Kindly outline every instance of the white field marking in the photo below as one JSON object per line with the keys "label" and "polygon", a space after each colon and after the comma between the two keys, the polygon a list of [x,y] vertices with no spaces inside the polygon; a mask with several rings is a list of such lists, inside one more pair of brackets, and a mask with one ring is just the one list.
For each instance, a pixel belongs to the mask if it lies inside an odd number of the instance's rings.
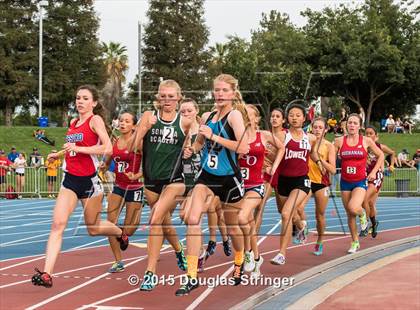
{"label": "white field marking", "polygon": [[[47,242],[48,240],[49,239],[45,239],[41,240],[29,241],[17,243],[4,246],[2,246],[3,248],[8,247],[18,246],[27,244],[31,244],[38,243]],[[61,238],[64,240],[76,238],[81,238],[84,236],[68,236]]]}
{"label": "white field marking", "polygon": [[[0,211],[0,216],[4,216],[10,214],[14,214],[17,212],[21,213],[19,214],[24,214],[28,211],[36,210],[41,209],[40,211],[44,211],[47,212],[51,211],[56,207],[53,205],[47,205],[49,206],[44,206],[30,207],[16,210],[16,209],[4,211]],[[43,210],[44,209],[46,210]]]}
{"label": "white field marking", "polygon": [[[110,276],[109,275],[108,271],[94,278],[72,288],[55,295],[38,303],[26,308],[26,310],[33,310],[38,308],[51,302],[56,300],[73,292],[91,284],[99,280],[108,276]],[[128,267],[137,263],[145,259],[148,256],[144,256],[144,257],[139,258],[125,265],[127,267]]]}
{"label": "white field marking", "polygon": [[[25,238],[15,240],[3,243],[0,244],[0,247],[4,247],[12,244],[21,242],[22,241],[34,239],[39,238],[37,237],[47,236],[51,233],[49,232],[47,233],[41,234]],[[74,229],[72,228],[68,228],[64,230],[64,232],[67,231]]]}
{"label": "white field marking", "polygon": [[13,207],[20,206],[42,204],[46,204],[50,203],[55,204],[55,200],[41,200],[37,199],[33,201],[29,200],[19,200],[19,202],[15,203],[2,203],[0,209],[8,208]]}
{"label": "white field marking", "polygon": [[49,220],[45,220],[36,222],[28,223],[20,225],[16,225],[10,226],[0,227],[0,230],[4,230],[18,227],[26,226],[30,226],[43,223],[51,222],[53,220],[51,219],[47,219]]}
{"label": "white field marking", "polygon": [[[27,214],[19,215],[19,217],[13,217],[13,220],[11,217],[5,218],[0,220],[1,223],[8,222],[18,222],[31,221],[38,220],[46,217],[44,216],[39,216],[37,215],[42,215],[39,213],[35,214]],[[74,218],[75,216],[79,216],[83,214],[84,213],[75,213],[71,215],[70,218]],[[52,213],[48,213],[50,214],[42,214],[43,215],[47,215],[51,217]],[[30,216],[31,217],[30,219],[26,218]],[[20,219],[23,217],[24,217],[24,219]],[[37,217],[38,218],[33,218],[33,217]]]}
{"label": "white field marking", "polygon": [[[63,271],[58,273],[54,273],[53,276],[57,276],[73,272],[80,271],[97,267],[108,265],[112,263],[114,263],[114,261],[109,262],[103,263],[87,266],[75,269]],[[3,285],[4,286],[0,286],[0,289],[13,286],[24,283],[29,282],[31,281],[28,278],[27,280],[21,281]],[[138,256],[130,258],[124,259],[124,261],[129,261],[140,258],[144,258],[146,256],[144,255],[140,256]]]}
{"label": "white field marking", "polygon": [[[112,296],[106,298],[95,302],[88,305],[85,305],[81,307],[76,309],[77,310],[84,310],[92,307],[96,307],[100,304],[113,300],[138,292],[138,288]],[[231,263],[233,262],[229,261],[228,262],[222,263],[215,265],[210,266],[205,268],[205,270],[209,270],[223,266],[233,264]],[[308,243],[297,245],[290,246],[286,249],[291,249],[315,244],[317,242],[310,242],[312,243]],[[345,238],[347,238],[350,236],[339,236],[341,237],[337,237],[324,240],[324,242],[327,242]],[[264,255],[273,253],[278,251],[278,249],[269,251],[265,252],[263,252],[259,255]],[[412,228],[417,227],[419,226],[409,226],[411,227],[406,227],[403,229],[408,228]],[[174,278],[176,279],[184,275],[179,275]],[[390,229],[393,230],[399,230],[397,229]]]}
{"label": "white field marking", "polygon": [[[109,273],[107,272],[79,285],[76,286],[59,294],[53,296],[37,304],[33,305],[30,307],[26,308],[26,310],[33,310],[60,298],[69,294],[75,291],[99,280],[107,276],[109,276]],[[127,264],[126,263],[126,267],[133,265],[138,262],[148,257],[147,256],[146,254],[143,258],[136,259],[136,260]],[[180,242],[185,241],[185,237],[184,239],[180,240]],[[171,252],[173,251],[169,251],[167,252]]]}
{"label": "white field marking", "polygon": [[[212,291],[213,293],[214,288],[210,288],[208,287],[205,291],[190,304],[186,309],[188,310],[192,310],[196,308]],[[258,240],[258,245],[262,243],[267,237],[270,234],[278,227],[280,226],[281,222],[281,220],[276,224],[269,230],[265,236]],[[221,278],[226,278],[226,276],[232,272],[233,268],[232,266],[226,270],[222,275]]]}

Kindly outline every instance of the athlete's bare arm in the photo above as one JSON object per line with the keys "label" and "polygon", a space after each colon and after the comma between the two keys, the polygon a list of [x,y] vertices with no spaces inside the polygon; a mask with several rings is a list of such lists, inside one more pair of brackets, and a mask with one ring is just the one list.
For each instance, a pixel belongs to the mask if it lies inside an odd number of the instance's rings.
{"label": "athlete's bare arm", "polygon": [[377,161],[374,167],[371,172],[367,177],[369,181],[372,181],[376,179],[376,174],[378,170],[382,167],[384,160],[384,154],[381,150],[372,139],[364,137],[363,138],[363,145],[367,147],[369,149],[376,155]]}

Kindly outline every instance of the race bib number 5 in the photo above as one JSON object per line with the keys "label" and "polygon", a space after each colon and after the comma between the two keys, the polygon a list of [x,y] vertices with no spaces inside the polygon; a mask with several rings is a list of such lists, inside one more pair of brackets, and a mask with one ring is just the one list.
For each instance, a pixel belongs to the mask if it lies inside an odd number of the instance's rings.
{"label": "race bib number 5", "polygon": [[212,169],[217,169],[218,167],[218,159],[217,155],[211,154],[208,156],[207,163],[208,167]]}

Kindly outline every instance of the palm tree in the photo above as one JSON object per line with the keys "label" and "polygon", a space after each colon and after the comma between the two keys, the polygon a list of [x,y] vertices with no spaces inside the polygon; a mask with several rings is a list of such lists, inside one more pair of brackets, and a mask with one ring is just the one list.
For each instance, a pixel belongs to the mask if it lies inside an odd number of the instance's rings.
{"label": "palm tree", "polygon": [[104,61],[108,78],[106,83],[102,91],[103,101],[104,99],[104,104],[108,111],[108,117],[111,118],[115,117],[117,114],[117,105],[120,98],[122,94],[122,86],[126,79],[125,74],[128,68],[128,56],[126,55],[127,49],[119,43],[111,42],[107,45],[104,41],[102,44]]}
{"label": "palm tree", "polygon": [[226,45],[221,43],[216,43],[215,46],[210,47],[210,52],[213,58],[212,61],[213,66],[218,69],[221,69],[225,61],[225,58],[228,51]]}

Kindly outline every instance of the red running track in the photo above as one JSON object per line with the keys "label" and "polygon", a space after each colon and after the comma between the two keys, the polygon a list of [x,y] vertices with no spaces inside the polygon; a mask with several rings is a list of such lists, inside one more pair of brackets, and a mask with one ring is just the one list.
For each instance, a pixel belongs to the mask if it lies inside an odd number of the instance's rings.
{"label": "red running track", "polygon": [[[177,297],[173,294],[179,286],[179,278],[175,280],[175,285],[159,285],[153,292],[139,292],[138,286],[131,286],[126,279],[132,274],[142,275],[146,267],[146,250],[131,246],[124,254],[127,267],[123,273],[111,274],[106,273],[113,260],[110,250],[106,247],[79,250],[63,253],[59,258],[55,271],[54,286],[49,289],[33,286],[29,280],[35,266],[43,267],[43,258],[32,257],[7,261],[0,264],[1,309],[21,309],[30,307],[44,309],[96,309],[100,306],[115,307],[126,309],[149,309],[176,308],[223,309],[231,307],[267,287],[266,285],[219,286],[212,290],[202,285],[188,296]],[[268,262],[277,252],[280,240],[278,236],[268,236],[260,245],[260,250],[265,260],[261,270],[266,279],[292,276],[313,267],[345,255],[350,243],[350,236],[334,235],[327,236],[324,247],[324,255],[320,257],[312,255],[315,238],[312,234],[307,244],[289,247],[286,266],[274,266]],[[420,234],[419,226],[381,232],[376,239],[366,238],[361,240],[362,249]],[[232,265],[232,258],[225,257],[219,244],[216,254],[209,258],[205,271],[200,277],[211,278],[225,274]],[[158,275],[182,275],[177,267],[173,250],[162,250],[161,258],[158,267]],[[230,271],[226,276],[230,277]]]}

